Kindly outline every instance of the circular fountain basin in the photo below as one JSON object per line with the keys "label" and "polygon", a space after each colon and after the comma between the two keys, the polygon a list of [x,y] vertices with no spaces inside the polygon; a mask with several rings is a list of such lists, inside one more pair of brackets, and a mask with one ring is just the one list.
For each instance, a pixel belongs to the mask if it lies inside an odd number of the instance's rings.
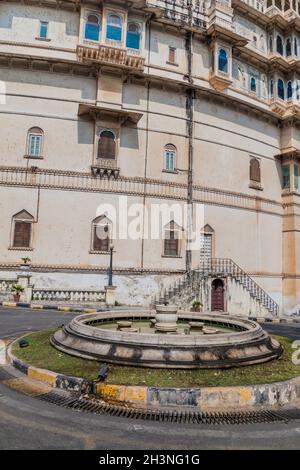
{"label": "circular fountain basin", "polygon": [[[51,339],[52,345],[63,352],[84,358],[126,365],[149,367],[170,368],[219,368],[239,366],[261,363],[278,357],[282,354],[283,350],[280,344],[272,339],[261,327],[258,323],[245,319],[221,315],[201,314],[201,320],[207,328],[215,328],[219,332],[208,334],[197,333],[189,334],[170,334],[154,332],[150,325],[154,315],[150,312],[126,312],[105,312],[94,314],[85,314],[73,318],[69,324],[56,332]],[[115,329],[104,327],[109,323],[120,321],[132,321],[132,327],[135,328],[135,322],[141,320],[149,322],[149,329],[146,333],[119,331],[116,324]],[[186,313],[178,315],[178,320],[184,322],[199,321],[199,314]],[[219,327],[228,329],[220,332]]]}

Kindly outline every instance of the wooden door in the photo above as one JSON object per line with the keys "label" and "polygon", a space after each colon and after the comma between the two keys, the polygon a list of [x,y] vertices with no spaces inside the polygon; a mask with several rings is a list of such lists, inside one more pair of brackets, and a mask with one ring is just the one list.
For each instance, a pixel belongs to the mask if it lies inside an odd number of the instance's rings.
{"label": "wooden door", "polygon": [[212,282],[211,289],[211,311],[224,311],[224,282],[220,279],[216,279]]}

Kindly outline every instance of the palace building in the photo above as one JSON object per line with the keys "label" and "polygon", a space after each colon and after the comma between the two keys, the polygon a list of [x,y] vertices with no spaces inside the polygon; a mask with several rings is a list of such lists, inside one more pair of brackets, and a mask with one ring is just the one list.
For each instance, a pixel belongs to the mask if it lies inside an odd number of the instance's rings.
{"label": "palace building", "polygon": [[[20,270],[21,258],[28,257],[34,300],[55,300],[68,291],[89,292],[105,289],[110,261],[110,249],[113,242],[113,282],[117,289],[116,299],[123,304],[149,304],[152,296],[160,292],[163,298],[186,295],[191,277],[200,280],[202,301],[207,310],[221,310],[248,315],[272,315],[295,313],[300,307],[300,4],[297,0],[118,0],[40,0],[6,1],[0,0],[0,215],[0,285],[7,286]],[[204,222],[199,234],[201,250],[188,250],[183,228],[174,219],[167,222],[161,239],[112,239],[112,220],[97,208],[104,204],[117,204],[121,195],[148,208],[154,203],[204,204]],[[106,237],[98,237],[99,231],[107,233]]]}

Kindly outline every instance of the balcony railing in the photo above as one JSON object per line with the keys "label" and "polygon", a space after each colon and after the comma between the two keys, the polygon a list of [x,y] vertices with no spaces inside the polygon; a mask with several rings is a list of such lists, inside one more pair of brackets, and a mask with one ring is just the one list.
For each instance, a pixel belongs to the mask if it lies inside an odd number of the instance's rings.
{"label": "balcony railing", "polygon": [[97,176],[117,179],[119,176],[120,170],[117,166],[117,161],[114,159],[109,159],[99,158],[95,161],[97,162],[93,165],[92,165],[91,169],[93,176]]}
{"label": "balcony railing", "polygon": [[95,62],[111,64],[119,65],[136,69],[143,70],[144,64],[145,59],[136,53],[134,54],[126,49],[120,47],[116,47],[111,45],[103,45],[101,44],[96,46],[84,45],[77,45],[77,57],[80,62]]}

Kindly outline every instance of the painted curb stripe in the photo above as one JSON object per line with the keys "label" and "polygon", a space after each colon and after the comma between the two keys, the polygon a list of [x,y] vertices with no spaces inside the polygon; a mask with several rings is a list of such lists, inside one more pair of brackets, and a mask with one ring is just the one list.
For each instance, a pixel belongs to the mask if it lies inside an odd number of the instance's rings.
{"label": "painted curb stripe", "polygon": [[[11,344],[7,354],[14,367],[30,377],[53,387],[84,393],[94,393],[103,399],[113,403],[126,404],[142,407],[154,406],[159,407],[170,407],[187,406],[206,411],[214,409],[245,408],[254,408],[270,406],[280,406],[300,403],[300,376],[287,381],[268,384],[261,384],[249,386],[180,388],[164,388],[140,386],[130,386],[100,383],[93,382],[82,378],[67,376],[50,371],[29,366],[11,354]],[[274,393],[275,389],[278,397],[274,402]]]}
{"label": "painted curb stripe", "polygon": [[56,385],[57,374],[51,371],[43,369],[36,368],[32,366],[29,366],[27,372],[27,376],[30,378],[41,381],[42,382],[53,387]]}

